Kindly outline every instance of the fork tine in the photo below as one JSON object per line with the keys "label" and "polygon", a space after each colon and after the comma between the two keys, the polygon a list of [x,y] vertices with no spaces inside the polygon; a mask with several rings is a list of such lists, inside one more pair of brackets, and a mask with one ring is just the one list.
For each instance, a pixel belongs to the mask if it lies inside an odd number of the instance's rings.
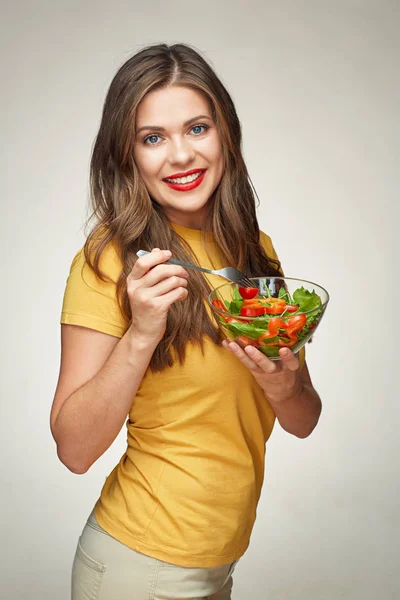
{"label": "fork tine", "polygon": [[[189,268],[197,270],[203,272],[221,276],[228,280],[236,283],[242,287],[254,287],[253,282],[245,275],[237,269],[233,267],[225,267],[221,269],[215,270],[208,269],[200,266],[170,258],[167,262],[169,264],[181,265],[185,268]],[[148,251],[140,250],[136,253],[138,257],[143,256],[149,253]]]}
{"label": "fork tine", "polygon": [[240,285],[243,287],[254,287],[254,283],[246,276],[240,278]]}

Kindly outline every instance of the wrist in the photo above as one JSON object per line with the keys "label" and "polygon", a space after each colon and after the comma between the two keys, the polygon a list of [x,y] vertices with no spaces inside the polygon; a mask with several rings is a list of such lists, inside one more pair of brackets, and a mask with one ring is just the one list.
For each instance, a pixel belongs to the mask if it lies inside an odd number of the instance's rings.
{"label": "wrist", "polygon": [[306,391],[306,385],[300,379],[291,390],[284,392],[280,391],[275,394],[269,392],[265,392],[266,397],[272,406],[277,405],[281,406],[294,401],[298,400]]}
{"label": "wrist", "polygon": [[131,325],[125,334],[129,347],[129,351],[134,354],[138,353],[146,355],[147,354],[151,357],[153,353],[159,342],[159,340],[152,339],[148,336],[136,331]]}

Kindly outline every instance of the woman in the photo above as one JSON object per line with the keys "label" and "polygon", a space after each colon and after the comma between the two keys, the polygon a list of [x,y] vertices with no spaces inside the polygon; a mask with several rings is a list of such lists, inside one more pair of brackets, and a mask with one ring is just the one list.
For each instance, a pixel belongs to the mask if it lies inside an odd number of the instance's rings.
{"label": "woman", "polygon": [[[233,264],[251,276],[280,274],[280,265],[269,236],[259,231],[255,209],[255,199],[242,156],[240,124],[230,96],[208,64],[190,46],[161,44],[143,49],[123,65],[110,85],[91,162],[91,188],[96,222],[82,250],[74,258],[66,287],[62,315],[62,350],[60,374],[51,415],[51,426],[60,459],[74,473],[85,473],[113,442],[127,417],[127,450],[108,478],[78,542],[72,574],[72,599],[230,599],[233,568],[248,546],[263,479],[265,443],[271,433],[276,416],[283,428],[300,438],[309,435],[318,421],[321,405],[302,356],[297,357],[288,349],[280,349],[281,361],[271,361],[251,345],[243,349],[232,343],[222,342],[204,301],[211,288],[222,280],[165,263],[170,256],[214,268]],[[141,248],[152,252],[138,259],[135,252]]]}

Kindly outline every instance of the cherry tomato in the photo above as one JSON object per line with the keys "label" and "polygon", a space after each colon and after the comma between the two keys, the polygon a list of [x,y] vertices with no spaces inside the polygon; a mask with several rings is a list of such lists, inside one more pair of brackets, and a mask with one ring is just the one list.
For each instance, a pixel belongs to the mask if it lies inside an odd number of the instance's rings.
{"label": "cherry tomato", "polygon": [[287,304],[285,307],[286,311],[290,313],[296,312],[300,306],[296,305]]}
{"label": "cherry tomato", "polygon": [[251,299],[255,297],[258,293],[258,288],[244,287],[239,287],[239,293],[243,299]]}

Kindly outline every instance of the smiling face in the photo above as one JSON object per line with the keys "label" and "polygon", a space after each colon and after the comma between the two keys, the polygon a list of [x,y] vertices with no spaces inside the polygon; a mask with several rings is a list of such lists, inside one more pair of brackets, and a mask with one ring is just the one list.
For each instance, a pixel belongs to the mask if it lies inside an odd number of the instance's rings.
{"label": "smiling face", "polygon": [[201,93],[189,88],[177,86],[170,86],[162,89],[149,92],[139,104],[136,116],[136,136],[134,150],[134,158],[143,181],[151,197],[162,206],[171,222],[182,226],[200,229],[204,226],[210,207],[210,200],[221,179],[223,172],[223,155],[221,142],[208,101]]}

